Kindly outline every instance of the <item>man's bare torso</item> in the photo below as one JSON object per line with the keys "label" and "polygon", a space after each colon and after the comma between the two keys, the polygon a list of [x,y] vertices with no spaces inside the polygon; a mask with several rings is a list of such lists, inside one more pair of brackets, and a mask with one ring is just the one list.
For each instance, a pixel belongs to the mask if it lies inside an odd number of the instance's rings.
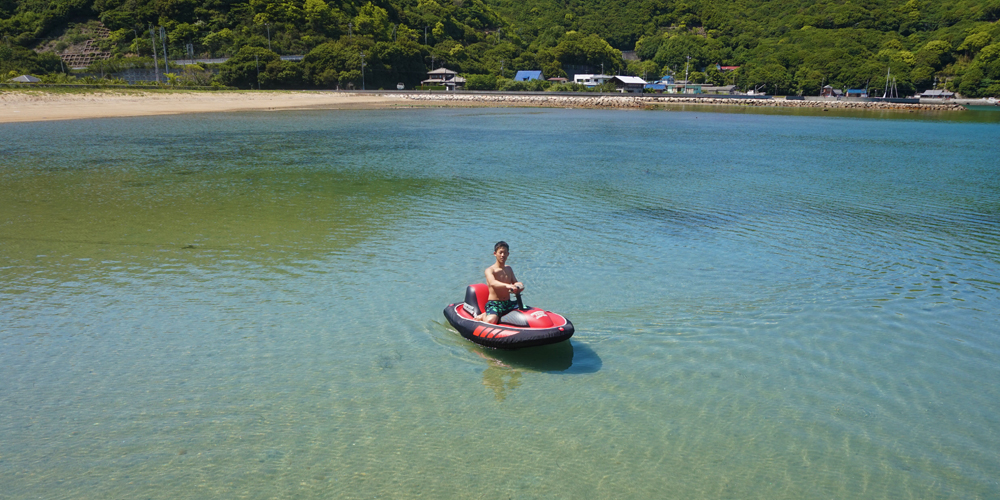
{"label": "man's bare torso", "polygon": [[[492,265],[484,271],[487,273],[491,273],[495,280],[501,283],[511,285],[515,283],[512,268],[509,266],[505,266],[501,269],[496,265]],[[508,287],[502,286],[491,286],[490,288],[488,300],[510,300],[510,293]]]}

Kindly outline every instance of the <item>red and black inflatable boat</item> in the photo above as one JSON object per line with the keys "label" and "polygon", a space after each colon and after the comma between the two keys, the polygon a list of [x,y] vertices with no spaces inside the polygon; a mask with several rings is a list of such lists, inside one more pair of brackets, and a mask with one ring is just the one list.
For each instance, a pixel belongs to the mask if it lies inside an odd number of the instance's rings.
{"label": "red and black inflatable boat", "polygon": [[462,336],[474,342],[487,347],[505,349],[515,349],[557,343],[568,339],[574,334],[574,326],[568,319],[558,314],[531,307],[517,309],[503,316],[496,325],[475,320],[474,317],[483,311],[488,298],[489,290],[487,284],[474,284],[467,287],[465,301],[448,305],[444,310],[444,315]]}

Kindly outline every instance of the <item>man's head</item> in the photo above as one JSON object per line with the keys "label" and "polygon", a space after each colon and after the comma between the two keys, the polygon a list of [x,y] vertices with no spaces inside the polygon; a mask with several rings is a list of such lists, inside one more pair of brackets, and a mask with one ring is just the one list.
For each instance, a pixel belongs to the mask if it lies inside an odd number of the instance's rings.
{"label": "man's head", "polygon": [[503,265],[509,255],[509,247],[507,243],[503,241],[500,241],[495,244],[494,249],[494,256],[496,257],[499,264]]}

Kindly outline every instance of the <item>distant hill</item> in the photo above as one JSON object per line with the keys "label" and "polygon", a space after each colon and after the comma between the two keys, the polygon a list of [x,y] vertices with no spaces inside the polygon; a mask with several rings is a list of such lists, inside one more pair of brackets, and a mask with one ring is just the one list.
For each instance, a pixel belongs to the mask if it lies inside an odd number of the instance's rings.
{"label": "distant hill", "polygon": [[[825,1],[787,0],[382,0],[371,2],[337,0],[0,0],[0,73],[49,73],[65,71],[58,55],[77,54],[76,61],[102,61],[107,67],[150,63],[154,42],[161,58],[164,42],[150,26],[163,27],[168,58],[231,57],[215,78],[236,86],[293,87],[359,86],[394,88],[398,81],[412,88],[433,68],[444,66],[471,77],[470,84],[492,89],[521,69],[541,69],[547,77],[566,76],[569,69],[586,69],[654,78],[670,73],[696,81],[760,89],[770,93],[817,94],[823,85],[885,89],[888,69],[900,94],[944,85],[967,96],[1000,95],[1000,0],[955,0],[947,3],[912,0]],[[305,54],[301,62],[281,61],[278,55]],[[625,61],[620,52],[634,50],[639,60]],[[737,71],[719,72],[716,65],[741,67]]]}

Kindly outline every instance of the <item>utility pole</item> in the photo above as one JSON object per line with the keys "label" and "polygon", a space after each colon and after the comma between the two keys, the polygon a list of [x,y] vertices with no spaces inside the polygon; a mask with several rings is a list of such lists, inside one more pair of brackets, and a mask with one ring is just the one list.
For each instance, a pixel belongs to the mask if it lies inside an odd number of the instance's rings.
{"label": "utility pole", "polygon": [[365,65],[364,60],[365,55],[362,51],[360,54],[361,58],[361,63],[362,85],[362,89],[364,92],[365,88],[365,80],[364,69]]}
{"label": "utility pole", "polygon": [[160,82],[159,69],[156,49],[155,36],[155,32],[153,27],[150,22],[150,33],[154,58],[155,78],[158,84]]}
{"label": "utility pole", "polygon": [[259,91],[260,89],[260,84],[259,65],[259,61],[258,56],[259,55],[255,54],[255,62],[257,74],[258,88]]}
{"label": "utility pole", "polygon": [[427,30],[428,26],[426,24],[425,26],[424,32],[425,36],[425,45],[427,45]]}
{"label": "utility pole", "polygon": [[349,40],[352,40],[353,36],[353,31],[352,33],[353,27],[353,23],[351,22],[350,21],[348,25],[349,29]]}
{"label": "utility pole", "polygon": [[271,43],[269,28],[269,23],[265,23],[266,29],[267,29],[268,45],[269,50],[272,50]]}
{"label": "utility pole", "polygon": [[161,25],[160,30],[161,41],[163,45],[164,63],[164,74],[169,73],[167,52],[166,43],[166,35],[165,28]]}
{"label": "utility pole", "polygon": [[135,47],[136,55],[142,55],[140,54],[139,53],[138,42],[137,42],[139,37],[138,36],[137,31],[135,27],[133,27],[134,37],[132,45]]}
{"label": "utility pole", "polygon": [[393,38],[394,43],[395,43],[397,39],[396,36],[396,32],[398,25],[399,24],[393,24],[392,38]]}
{"label": "utility pole", "polygon": [[686,64],[685,69],[685,83],[687,84],[689,80],[688,81],[689,71],[690,55],[688,55]]}

